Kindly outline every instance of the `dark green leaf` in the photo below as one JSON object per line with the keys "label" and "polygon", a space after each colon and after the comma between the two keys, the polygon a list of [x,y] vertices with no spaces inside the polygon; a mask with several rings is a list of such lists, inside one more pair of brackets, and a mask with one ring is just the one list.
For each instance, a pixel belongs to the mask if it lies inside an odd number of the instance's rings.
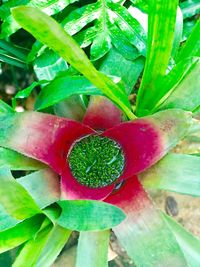
{"label": "dark green leaf", "polygon": [[71,201],[60,201],[57,203],[61,206],[62,210],[61,215],[58,220],[57,223],[63,227],[68,229],[80,231],[90,231],[110,229],[114,226],[118,225],[121,221],[125,219],[125,214],[118,208],[112,205],[102,202],[98,201],[84,200],[73,200]]}
{"label": "dark green leaf", "polygon": [[26,62],[27,56],[29,50],[23,48],[15,45],[10,42],[8,42],[4,40],[0,40],[0,48],[1,48],[9,53],[10,53],[22,61]]}
{"label": "dark green leaf", "polygon": [[22,68],[26,68],[27,66],[26,67],[26,62],[23,61],[10,54],[4,50],[0,49],[0,62],[3,62],[17,67]]}

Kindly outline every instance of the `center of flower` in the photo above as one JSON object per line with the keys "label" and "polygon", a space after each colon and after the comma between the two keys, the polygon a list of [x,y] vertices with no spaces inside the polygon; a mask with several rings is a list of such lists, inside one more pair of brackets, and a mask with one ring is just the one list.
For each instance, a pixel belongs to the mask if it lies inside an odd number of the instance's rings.
{"label": "center of flower", "polygon": [[74,144],[70,151],[68,155],[68,160],[71,171],[73,175],[79,183],[88,187],[93,188],[100,188],[111,184],[119,178],[122,173],[124,167],[125,161],[123,152],[121,146],[115,141],[109,138],[96,135],[91,135],[81,139]]}

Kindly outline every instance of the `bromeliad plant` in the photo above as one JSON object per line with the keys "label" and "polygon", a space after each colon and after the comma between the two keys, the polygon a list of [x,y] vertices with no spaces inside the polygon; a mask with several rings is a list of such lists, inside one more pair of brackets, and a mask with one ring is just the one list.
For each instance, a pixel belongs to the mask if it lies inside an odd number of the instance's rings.
{"label": "bromeliad plant", "polygon": [[[39,10],[31,7],[17,7],[12,10],[13,18],[39,41],[50,47],[78,71],[85,76],[64,74],[60,75],[43,88],[36,102],[36,110],[43,109],[73,94],[100,95],[90,97],[90,102],[81,122],[35,111],[18,113],[1,101],[0,109],[0,135],[1,157],[0,182],[0,253],[21,246],[13,266],[51,266],[63,248],[73,230],[79,231],[80,235],[78,245],[76,267],[107,267],[107,254],[109,243],[110,228],[114,231],[120,243],[137,266],[146,267],[171,266],[182,267],[187,266],[198,267],[200,262],[200,242],[169,217],[157,210],[146,192],[149,188],[171,190],[181,193],[199,196],[200,163],[198,156],[169,153],[183,138],[199,130],[199,122],[192,117],[200,106],[197,73],[200,68],[199,60],[200,48],[198,36],[200,25],[197,24],[185,45],[178,54],[177,50],[180,39],[173,41],[177,9],[177,1],[152,1],[148,8],[149,27],[146,64],[141,84],[138,92],[135,115],[132,111],[125,89],[125,85],[115,77],[110,78],[96,69],[76,43],[57,22]],[[36,170],[20,179],[13,179],[10,170]],[[72,87],[64,87],[71,82],[81,86],[74,91]],[[165,20],[161,17],[166,13]],[[26,95],[27,90],[21,93]]]}

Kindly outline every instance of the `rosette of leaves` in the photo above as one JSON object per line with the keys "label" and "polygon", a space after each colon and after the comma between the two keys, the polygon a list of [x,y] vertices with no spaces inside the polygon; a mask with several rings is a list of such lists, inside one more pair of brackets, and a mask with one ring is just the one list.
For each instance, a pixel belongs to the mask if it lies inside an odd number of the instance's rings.
{"label": "rosette of leaves", "polygon": [[[119,209],[112,209],[112,216],[107,210],[108,206],[104,203],[99,202],[92,205],[96,212],[91,215],[91,201],[75,202],[68,200],[60,201],[55,193],[57,188],[53,182],[58,181],[56,177],[51,176],[51,170],[48,176],[50,180],[49,184],[43,180],[41,171],[31,174],[28,177],[18,179],[23,188],[12,178],[8,170],[2,170],[2,184],[6,186],[1,190],[3,196],[1,202],[5,207],[2,213],[4,217],[11,219],[8,213],[13,213],[14,219],[21,220],[26,216],[36,221],[35,227],[29,236],[21,240],[21,244],[28,240],[21,248],[20,253],[16,260],[15,266],[21,266],[24,261],[26,265],[28,260],[33,260],[33,266],[50,266],[61,250],[68,237],[70,228],[80,230],[81,234],[79,241],[76,266],[87,266],[107,266],[108,228],[113,227],[121,243],[137,266],[167,266],[187,266],[198,267],[200,260],[200,241],[194,237],[174,221],[156,210],[147,197],[145,190],[152,189],[174,191],[199,197],[199,157],[195,155],[174,154],[170,152],[156,164],[138,174],[140,182],[146,188],[127,183],[119,189],[119,198],[115,205],[125,209],[128,217],[117,226],[109,222],[103,231],[102,224],[109,213],[109,219],[117,218],[123,220],[123,215]],[[132,112],[122,85],[115,83],[107,77],[95,69],[83,52],[72,39],[55,21],[37,10],[22,7],[13,11],[18,21],[39,40],[54,50],[88,79],[78,93],[93,94],[106,96],[115,103],[130,120],[121,125],[142,124],[141,133],[145,135],[153,132],[153,138],[144,139],[151,141],[155,139],[159,141],[159,145],[148,147],[159,148],[165,153],[187,134],[194,131],[199,131],[199,123],[190,116],[200,108],[199,95],[199,80],[197,76],[199,68],[199,44],[198,40],[199,22],[195,27],[188,40],[178,53],[173,68],[169,72],[168,67],[174,35],[174,28],[176,17],[177,1],[152,1],[149,11],[149,23],[148,50],[145,70],[140,88],[136,111],[140,118],[147,114],[157,113],[134,121],[135,116]],[[6,146],[25,154],[40,159],[53,159],[44,145],[50,143],[54,148],[54,138],[45,139],[45,130],[52,137],[64,130],[59,120],[67,120],[46,114],[34,113],[35,120],[29,118],[28,114],[15,114],[7,105],[2,104],[0,110],[2,114],[1,135],[2,146]],[[67,80],[70,85],[70,77],[66,76],[58,77],[42,89],[37,105],[38,110],[44,105],[48,106],[48,96],[53,102],[60,92],[68,96],[70,92],[76,95],[78,86],[74,90],[68,86],[62,86]],[[39,168],[38,163],[7,149],[3,148],[3,160],[1,164],[15,170],[17,161],[21,169],[32,165],[33,170]],[[2,242],[5,246],[12,243],[12,236],[17,237],[5,229],[7,235],[2,231]],[[55,226],[63,227],[66,235],[55,232],[49,235],[49,229]],[[116,133],[126,142],[127,131],[114,131],[110,128],[112,134]],[[127,198],[131,196],[125,192],[125,188],[136,193],[131,203]],[[43,201],[47,197],[51,197],[47,205],[58,202],[59,206],[55,205],[46,208]],[[14,208],[19,205],[12,205],[15,198],[21,203],[20,212]],[[81,194],[81,190],[74,190],[72,185],[70,195]],[[25,230],[32,228],[23,224],[21,228],[20,237]],[[108,202],[114,204],[113,200],[118,194],[110,195]],[[15,196],[5,191],[15,187]],[[27,141],[31,139],[35,142],[34,146],[27,146]],[[64,153],[52,153],[54,160]],[[106,112],[103,108],[97,109],[97,116],[101,115],[101,111]],[[94,223],[97,231],[85,231],[86,227],[93,226],[89,230],[94,230]],[[137,135],[132,134],[130,140],[135,142]],[[28,211],[24,206],[23,198],[27,200]],[[14,221],[11,230],[18,232]],[[41,123],[41,117],[47,118],[47,123]],[[61,138],[58,138],[58,146],[62,149]],[[133,153],[134,158],[141,159],[137,153]],[[143,144],[143,138],[139,138],[138,144]],[[188,131],[188,114],[191,124]],[[30,186],[32,180],[30,176],[33,176],[34,186]],[[147,156],[145,146],[142,154]],[[169,134],[174,129],[175,137]],[[38,184],[45,185],[40,187],[42,194],[39,190]],[[41,146],[35,145],[39,139]],[[140,147],[136,146],[136,150],[140,152]],[[154,157],[157,153],[151,155],[150,160]],[[34,175],[38,174],[39,178],[35,179]],[[17,135],[13,130],[16,126]],[[42,199],[43,205],[38,206]],[[12,247],[20,244],[15,242]],[[48,35],[42,34],[48,30]],[[165,123],[160,118],[161,113]],[[97,122],[91,118],[90,122]],[[154,152],[150,148],[147,152]],[[84,212],[80,213],[80,206]],[[152,162],[144,159],[146,163]],[[131,170],[135,165],[130,165]],[[96,115],[94,111],[90,115]],[[69,135],[63,135],[65,139]],[[14,240],[20,240],[19,236]],[[80,225],[80,216],[82,220]]]}

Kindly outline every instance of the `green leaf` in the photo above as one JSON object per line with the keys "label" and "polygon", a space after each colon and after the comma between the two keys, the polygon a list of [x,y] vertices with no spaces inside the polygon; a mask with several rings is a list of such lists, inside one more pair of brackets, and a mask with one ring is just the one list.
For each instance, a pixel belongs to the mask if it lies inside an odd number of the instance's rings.
{"label": "green leaf", "polygon": [[[188,58],[180,62],[164,77],[160,83],[160,88],[162,88],[163,89],[159,91],[155,97],[155,106],[152,110],[152,112],[154,112],[161,106],[163,102],[167,100],[167,98],[177,89],[180,84],[184,82],[193,70],[197,67],[198,67],[199,62],[199,58],[195,57],[191,57],[193,58]],[[190,89],[191,88],[187,88],[187,90]],[[183,101],[187,101],[186,99]]]}
{"label": "green leaf", "polygon": [[47,48],[35,59],[34,64],[34,70],[38,79],[41,80],[53,80],[59,73],[67,70],[68,68],[67,62],[63,59],[53,51],[48,48]]}
{"label": "green leaf", "polygon": [[52,264],[55,260],[67,241],[71,232],[71,231],[65,229],[59,226],[55,226],[49,225],[49,226],[45,228],[37,234],[37,236],[32,239],[25,244],[13,265],[11,266],[16,267],[23,267],[27,266],[27,261],[29,264],[29,266],[33,266],[38,267],[42,266],[45,267],[51,266]]}
{"label": "green leaf", "polygon": [[193,267],[198,267],[200,262],[200,240],[194,236],[171,218],[165,214],[163,212],[163,216],[166,221],[173,232],[181,248],[188,263],[188,266]]}
{"label": "green leaf", "polygon": [[102,230],[109,229],[118,224],[125,219],[124,213],[118,208],[112,205],[103,202],[86,200],[72,200],[70,201],[59,201],[58,204],[62,207],[62,212],[57,222],[61,226],[68,229],[80,231],[89,231]]}
{"label": "green leaf", "polygon": [[194,28],[191,33],[186,42],[182,47],[177,57],[176,61],[178,62],[186,58],[195,56],[200,57],[200,37],[199,39],[200,33],[200,19],[196,24]]}
{"label": "green leaf", "polygon": [[188,20],[190,21],[184,21],[183,28],[182,42],[186,40],[190,35],[196,23],[196,20],[191,20],[193,21]]}
{"label": "green leaf", "polygon": [[14,218],[9,214],[8,213],[0,203],[0,232],[13,227],[18,224],[22,220],[18,220]]}
{"label": "green leaf", "polygon": [[39,229],[44,219],[44,215],[37,215],[33,217],[25,220],[14,227],[4,231],[0,232],[0,253],[4,252],[18,246],[28,240],[32,238]]}
{"label": "green leaf", "polygon": [[108,245],[109,243],[110,231],[108,230],[104,231],[96,232],[81,232],[80,235],[78,243],[77,254],[76,267],[84,267],[82,266],[92,267],[96,266],[107,267],[108,265]]}
{"label": "green leaf", "polygon": [[180,2],[181,11],[182,9],[183,18],[185,19],[193,16],[199,13],[200,11],[200,4],[199,0],[188,0],[186,1],[185,1],[181,3]]}
{"label": "green leaf", "polygon": [[175,58],[175,57],[178,52],[182,38],[183,30],[183,16],[180,8],[178,6],[176,18],[176,22],[174,36],[173,45],[171,53],[171,57],[174,58]]}
{"label": "green leaf", "polygon": [[49,267],[55,260],[60,253],[64,246],[67,242],[70,236],[71,232],[72,231],[63,228],[57,225],[55,225],[49,234],[48,239],[37,262],[36,267],[41,267],[39,266],[45,267]]}
{"label": "green leaf", "polygon": [[[128,59],[133,59],[138,56],[139,52],[144,55],[146,47],[146,35],[143,29],[138,21],[133,17],[129,13],[126,8],[121,5],[121,1],[115,1],[115,3],[109,0],[99,0],[95,3],[90,4],[82,7],[71,12],[67,18],[62,22],[62,24],[67,32],[71,35],[76,34],[75,38],[82,47],[86,47],[92,43],[90,52],[92,60],[96,60],[102,57],[109,52],[113,44],[123,56]],[[89,23],[94,22],[94,26],[90,27]],[[124,39],[120,44],[119,36]],[[81,30],[87,25],[89,27],[85,30]],[[131,51],[133,51],[133,55],[131,57]]]}
{"label": "green leaf", "polygon": [[[132,92],[133,88],[137,81],[143,69],[144,65],[144,58],[140,57],[132,61],[126,59],[114,48],[110,50],[110,51],[102,61],[99,70],[104,73],[108,75],[111,75],[120,77],[124,83],[125,84],[126,92],[128,95]],[[126,66],[126,68],[123,67]]]}
{"label": "green leaf", "polygon": [[17,67],[22,68],[26,68],[27,66],[26,67],[26,62],[23,61],[10,54],[4,50],[0,49],[0,62],[3,62]]}
{"label": "green leaf", "polygon": [[10,169],[11,170],[36,170],[46,167],[43,164],[35,160],[31,159],[12,150],[1,147],[0,148],[0,167],[6,167]]}
{"label": "green leaf", "polygon": [[20,60],[26,62],[27,57],[29,49],[28,51],[27,49],[14,45],[13,43],[5,41],[6,40],[0,40],[0,48],[1,48],[9,53],[13,55]]}
{"label": "green leaf", "polygon": [[74,120],[82,122],[86,109],[85,101],[85,97],[87,101],[87,96],[79,95],[73,95],[62,101],[54,105],[54,111],[55,115],[62,117],[66,117],[71,119]]}
{"label": "green leaf", "polygon": [[147,58],[145,66],[144,74],[142,80],[138,93],[137,104],[137,113],[140,117],[154,106],[155,102],[154,98],[161,89],[160,85],[160,81],[165,75],[168,65],[171,54],[172,47],[173,43],[175,26],[178,0],[153,0],[149,2],[149,6],[148,31],[148,39]]}
{"label": "green leaf", "polygon": [[41,213],[41,211],[32,198],[28,193],[12,176],[9,170],[4,168],[0,168],[0,202],[8,214],[9,214],[18,220],[22,220],[30,217],[38,213]]}
{"label": "green leaf", "polygon": [[76,94],[97,95],[103,95],[101,94],[103,93],[90,83],[87,79],[82,76],[73,76],[68,75],[64,76],[59,76],[56,78],[41,90],[40,94],[39,94],[36,102],[35,107],[38,110],[43,109],[59,102],[71,96]]}
{"label": "green leaf", "polygon": [[29,86],[28,87],[24,89],[19,91],[15,96],[16,97],[12,98],[12,105],[15,110],[16,104],[16,99],[23,99],[29,97],[33,90],[36,86],[48,83],[48,81],[44,80],[37,82],[35,81]]}
{"label": "green leaf", "polygon": [[78,1],[76,0],[57,0],[59,1],[51,0],[42,0],[44,1],[36,0],[12,0],[3,4],[0,8],[0,17],[3,21],[3,23],[1,26],[1,38],[5,38],[17,31],[20,27],[19,25],[12,16],[11,13],[11,9],[17,6],[19,6],[24,5],[37,7],[41,9],[46,13],[49,15],[52,15],[58,13],[71,3]]}
{"label": "green leaf", "polygon": [[110,35],[112,42],[117,50],[120,51],[121,55],[127,59],[128,60],[135,60],[139,55],[138,50],[133,46],[129,43],[128,38],[123,34],[125,33],[121,32],[119,28],[114,24],[110,26]]}
{"label": "green leaf", "polygon": [[146,34],[145,32],[139,23],[136,19],[132,17],[125,7],[121,6],[122,5],[115,4],[111,1],[107,1],[107,5],[112,11],[113,15],[113,19],[116,23],[116,24],[121,30],[128,39],[130,42],[132,44],[137,48],[141,55],[145,56],[146,54]]}
{"label": "green leaf", "polygon": [[3,115],[5,115],[5,113],[12,113],[10,114],[14,113],[14,111],[10,106],[0,99],[0,116]]}
{"label": "green leaf", "polygon": [[180,154],[169,154],[163,158],[163,159],[153,166],[141,174],[140,173],[140,177],[144,186],[148,189],[156,189],[169,191],[173,191],[178,193],[191,195],[200,197],[200,157],[190,155]]}
{"label": "green leaf", "polygon": [[18,179],[17,178],[17,182],[21,184],[28,192],[40,208],[43,208],[59,200],[60,196],[60,186],[59,177],[50,169],[45,169],[30,174],[25,176]]}
{"label": "green leaf", "polygon": [[80,72],[107,96],[113,101],[126,113],[129,118],[133,118],[135,117],[130,110],[130,105],[128,101],[127,97],[123,90],[113,82],[107,77],[101,73],[96,70],[85,54],[76,43],[61,27],[57,22],[39,10],[31,7],[20,7],[12,9],[12,13],[15,18],[21,26],[28,31],[33,34],[35,38],[47,45],[51,48],[67,61]]}
{"label": "green leaf", "polygon": [[163,90],[169,90],[167,95],[162,98],[155,109],[160,110],[172,108],[176,108],[183,109],[189,111],[195,111],[199,107],[200,103],[200,93],[199,89],[200,85],[200,79],[197,79],[200,71],[200,58],[191,58],[181,61],[172,71],[166,79],[166,85],[163,86]]}

